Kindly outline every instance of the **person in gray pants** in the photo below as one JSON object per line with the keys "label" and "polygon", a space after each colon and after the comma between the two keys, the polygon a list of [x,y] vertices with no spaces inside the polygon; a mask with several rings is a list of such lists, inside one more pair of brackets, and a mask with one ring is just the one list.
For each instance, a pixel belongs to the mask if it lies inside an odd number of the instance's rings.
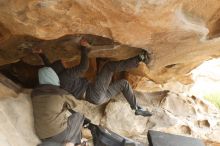
{"label": "person in gray pants", "polygon": [[104,104],[110,100],[114,96],[122,92],[124,96],[130,105],[133,110],[135,110],[135,115],[149,116],[153,115],[148,111],[143,110],[137,103],[136,99],[131,86],[128,81],[124,79],[113,82],[111,82],[113,74],[116,72],[126,71],[127,69],[136,68],[140,62],[144,62],[145,64],[149,64],[149,57],[148,52],[144,51],[140,54],[132,58],[124,60],[116,61],[110,61],[105,64],[100,71],[96,77],[95,82],[90,82],[86,79],[80,76],[87,71],[89,66],[88,56],[89,48],[88,50],[89,43],[85,40],[81,40],[81,59],[80,64],[71,68],[65,69],[60,60],[50,64],[46,56],[42,52],[41,50],[34,49],[32,53],[39,53],[46,66],[51,67],[57,74],[60,80],[60,87],[66,90],[78,99],[82,99],[86,100],[91,103],[98,105]]}

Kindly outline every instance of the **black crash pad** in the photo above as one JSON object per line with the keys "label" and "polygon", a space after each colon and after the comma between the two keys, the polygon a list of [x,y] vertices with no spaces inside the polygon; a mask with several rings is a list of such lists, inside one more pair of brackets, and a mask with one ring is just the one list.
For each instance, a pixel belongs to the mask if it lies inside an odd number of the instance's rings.
{"label": "black crash pad", "polygon": [[165,133],[162,132],[149,130],[148,134],[149,146],[205,146],[205,145],[202,140],[197,139],[183,136],[176,135]]}

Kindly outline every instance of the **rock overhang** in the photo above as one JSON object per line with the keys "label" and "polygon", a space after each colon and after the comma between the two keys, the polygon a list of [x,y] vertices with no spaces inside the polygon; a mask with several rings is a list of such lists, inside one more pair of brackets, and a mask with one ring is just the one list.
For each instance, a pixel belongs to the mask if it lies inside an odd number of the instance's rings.
{"label": "rock overhang", "polygon": [[[185,83],[191,82],[188,79],[190,71],[204,61],[220,55],[220,48],[219,50],[220,41],[218,37],[219,33],[218,29],[219,17],[218,13],[220,4],[217,0],[210,1],[206,0],[181,1],[177,0],[172,1],[166,0],[155,1],[151,0],[146,1],[142,0],[116,1],[72,1],[68,0],[64,1],[49,1],[45,0],[37,1],[18,0],[9,2],[5,1],[1,1],[0,9],[1,35],[0,44],[1,55],[0,62],[1,65],[18,61],[20,58],[30,55],[24,50],[19,50],[19,47],[23,47],[24,42],[35,42],[40,43],[51,60],[55,60],[59,58],[64,58],[73,60],[79,58],[79,52],[76,48],[77,44],[76,41],[64,40],[78,34],[90,34],[95,36],[100,36],[108,39],[101,39],[107,44],[116,44],[120,46],[119,48],[110,50],[102,50],[95,53],[91,53],[91,58],[104,57],[115,59],[121,59],[130,57],[135,55],[140,51],[136,48],[146,49],[150,52],[152,60],[148,67],[141,65],[137,70],[129,71],[133,74],[147,77],[155,82],[162,83],[172,78],[179,80]],[[28,60],[31,64],[31,55]]]}

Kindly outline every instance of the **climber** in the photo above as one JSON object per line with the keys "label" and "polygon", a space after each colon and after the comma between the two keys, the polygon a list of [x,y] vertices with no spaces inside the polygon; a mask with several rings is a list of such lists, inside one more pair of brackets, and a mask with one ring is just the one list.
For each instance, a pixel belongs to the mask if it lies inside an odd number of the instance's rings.
{"label": "climber", "polygon": [[[90,51],[91,47],[89,43],[84,39],[80,40],[81,48],[81,59],[80,64],[74,67],[67,69],[64,68],[60,60],[50,64],[46,56],[43,54],[41,49],[36,48],[31,52],[40,54],[46,66],[51,67],[57,74],[59,78],[60,82],[55,84],[59,86],[69,92],[78,99],[83,99],[89,102],[94,104],[99,105],[103,104],[109,101],[111,97],[115,96],[119,93],[122,92],[124,96],[130,105],[133,110],[135,110],[135,115],[149,116],[153,115],[148,111],[144,110],[138,105],[137,105],[135,96],[131,87],[127,80],[121,80],[111,83],[112,77],[114,72],[118,72],[137,67],[141,61],[148,65],[149,61],[149,56],[147,52],[148,51],[144,51],[138,55],[132,58],[124,60],[118,61],[110,61],[106,63],[96,77],[95,82],[90,82],[84,78],[79,76],[86,72],[89,66],[88,55],[89,50]],[[51,76],[46,76],[42,74],[39,74],[39,84],[47,84],[45,81],[46,78],[51,78]]]}

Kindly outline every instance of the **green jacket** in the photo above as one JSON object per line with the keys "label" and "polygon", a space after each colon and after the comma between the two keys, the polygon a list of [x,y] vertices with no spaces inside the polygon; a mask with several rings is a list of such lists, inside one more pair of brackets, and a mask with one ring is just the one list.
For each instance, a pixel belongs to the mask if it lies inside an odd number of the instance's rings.
{"label": "green jacket", "polygon": [[35,122],[35,126],[36,132],[40,139],[43,139],[51,137],[56,135],[64,131],[67,127],[67,123],[68,117],[72,114],[68,111],[67,107],[74,108],[75,104],[73,100],[71,99],[74,98],[74,97],[64,90],[58,87],[59,86],[47,85],[42,85],[32,91],[32,98],[33,110]]}

